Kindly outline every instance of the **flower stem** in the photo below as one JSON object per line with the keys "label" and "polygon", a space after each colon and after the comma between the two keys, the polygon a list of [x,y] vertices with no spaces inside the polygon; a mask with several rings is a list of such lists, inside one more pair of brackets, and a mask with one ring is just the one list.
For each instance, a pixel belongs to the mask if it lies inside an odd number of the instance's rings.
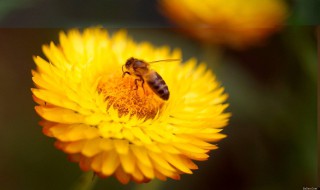
{"label": "flower stem", "polygon": [[164,189],[162,188],[164,183],[162,182],[164,181],[156,180],[152,180],[151,182],[144,184],[136,184],[133,190],[157,190]]}
{"label": "flower stem", "polygon": [[317,59],[316,44],[312,38],[312,35],[310,35],[310,28],[308,27],[290,27],[290,28],[284,37],[287,43],[299,60],[301,67],[308,76],[315,82],[317,81]]}
{"label": "flower stem", "polygon": [[71,189],[72,190],[92,190],[94,187],[97,181],[97,177],[92,173],[94,172],[84,172],[80,177],[78,180],[78,182],[73,185]]}

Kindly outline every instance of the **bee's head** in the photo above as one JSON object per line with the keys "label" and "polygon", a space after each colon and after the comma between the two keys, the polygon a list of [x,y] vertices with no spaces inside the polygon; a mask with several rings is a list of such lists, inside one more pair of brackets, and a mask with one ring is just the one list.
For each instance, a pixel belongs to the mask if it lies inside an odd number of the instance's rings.
{"label": "bee's head", "polygon": [[132,67],[133,66],[136,60],[136,59],[132,57],[128,59],[125,64],[126,69],[129,70],[131,66]]}

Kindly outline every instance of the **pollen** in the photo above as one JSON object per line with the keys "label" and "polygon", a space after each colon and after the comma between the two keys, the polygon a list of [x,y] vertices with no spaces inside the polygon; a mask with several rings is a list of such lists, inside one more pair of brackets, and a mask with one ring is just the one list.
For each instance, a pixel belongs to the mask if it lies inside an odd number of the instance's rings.
{"label": "pollen", "polygon": [[128,76],[121,77],[123,76],[103,76],[100,81],[98,85],[98,91],[104,98],[107,103],[107,110],[112,106],[117,110],[120,117],[130,114],[130,116],[135,116],[139,118],[152,119],[160,112],[165,102],[155,94],[145,82],[142,87],[142,81],[137,81],[137,84],[135,84],[136,77],[126,75]]}

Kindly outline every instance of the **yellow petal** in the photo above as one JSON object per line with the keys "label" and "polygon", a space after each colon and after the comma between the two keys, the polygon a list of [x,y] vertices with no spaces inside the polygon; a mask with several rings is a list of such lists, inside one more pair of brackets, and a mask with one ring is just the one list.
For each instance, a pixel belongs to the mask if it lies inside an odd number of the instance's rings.
{"label": "yellow petal", "polygon": [[120,163],[119,157],[117,153],[114,151],[108,151],[110,152],[105,152],[103,156],[102,173],[107,176],[113,174],[118,167]]}
{"label": "yellow petal", "polygon": [[128,154],[129,146],[129,142],[126,140],[118,140],[117,139],[113,140],[113,141],[115,149],[118,152],[116,153],[123,154]]}
{"label": "yellow petal", "polygon": [[97,172],[101,172],[102,168],[102,165],[104,161],[103,158],[103,153],[102,153],[95,155],[92,159],[91,166],[93,170]]}
{"label": "yellow petal", "polygon": [[87,141],[84,146],[82,150],[82,154],[87,157],[91,157],[97,154],[97,153],[101,152],[101,148],[98,146],[96,146],[100,143],[101,139],[99,138],[95,138],[97,139],[92,139]]}
{"label": "yellow petal", "polygon": [[179,143],[175,143],[174,146],[175,147],[181,151],[184,152],[199,153],[206,153],[209,151],[204,149],[203,149],[199,147],[195,146],[191,144],[185,144]]}
{"label": "yellow petal", "polygon": [[151,144],[151,140],[150,139],[141,129],[137,127],[134,127],[131,129],[134,136],[144,143],[149,144]]}
{"label": "yellow petal", "polygon": [[163,154],[164,157],[168,162],[181,171],[185,173],[192,174],[192,172],[185,164],[182,160],[180,156],[179,155],[175,155],[167,153]]}
{"label": "yellow petal", "polygon": [[168,160],[164,158],[163,154],[154,153],[152,152],[148,152],[149,155],[155,167],[158,166],[160,167],[158,168],[162,168],[166,170],[174,172],[176,170],[167,162],[169,162]]}
{"label": "yellow petal", "polygon": [[65,152],[71,153],[74,154],[72,153],[77,153],[81,152],[85,145],[86,141],[82,141],[84,140],[80,141],[78,141],[70,142],[66,143],[66,147],[64,149]]}
{"label": "yellow petal", "polygon": [[148,166],[144,164],[143,163],[138,161],[137,164],[137,166],[144,176],[145,176],[150,179],[153,179],[155,175],[154,172],[154,168],[152,166]]}
{"label": "yellow petal", "polygon": [[75,112],[71,110],[57,107],[51,108],[49,108],[41,106],[36,106],[35,109],[40,116],[49,121],[50,121],[67,124],[80,123],[84,120],[85,116],[82,115]]}
{"label": "yellow petal", "polygon": [[102,150],[106,151],[109,151],[113,149],[114,149],[114,143],[112,142],[113,140],[103,138],[102,140],[101,138],[99,145],[96,146],[99,146]]}
{"label": "yellow petal", "polygon": [[130,148],[137,159],[137,160],[146,166],[151,167],[151,163],[146,148],[140,146],[134,145],[130,145]]}
{"label": "yellow petal", "polygon": [[143,174],[139,169],[140,168],[135,168],[134,172],[132,174],[133,180],[139,183],[143,182],[145,180],[145,176]]}
{"label": "yellow petal", "polygon": [[133,173],[135,169],[135,165],[136,161],[131,152],[130,152],[126,154],[121,154],[119,155],[120,159],[121,165],[125,172],[131,174]]}
{"label": "yellow petal", "polygon": [[75,124],[71,125],[65,124],[55,124],[49,128],[50,133],[60,140],[63,141],[74,141],[86,139],[93,139],[99,137],[99,134],[97,129],[93,127],[87,125],[81,124]]}
{"label": "yellow petal", "polygon": [[128,183],[130,179],[130,175],[129,175],[120,167],[118,167],[115,173],[116,178],[123,184],[127,184]]}

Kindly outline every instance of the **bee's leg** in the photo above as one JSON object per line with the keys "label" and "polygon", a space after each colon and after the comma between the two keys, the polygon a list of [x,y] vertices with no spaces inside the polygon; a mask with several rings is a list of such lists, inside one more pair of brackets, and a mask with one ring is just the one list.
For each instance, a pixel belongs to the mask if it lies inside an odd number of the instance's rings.
{"label": "bee's leg", "polygon": [[126,71],[127,72],[123,72],[122,79],[125,75],[126,74],[130,75],[130,72]]}
{"label": "bee's leg", "polygon": [[146,94],[144,87],[144,84],[145,82],[143,78],[139,78],[142,80],[142,84],[141,85],[144,91],[144,94]]}
{"label": "bee's leg", "polygon": [[139,79],[135,79],[135,86],[136,86],[134,90],[137,90],[138,88],[138,81],[142,81],[141,84],[142,87],[145,93],[144,84],[144,80],[141,75],[136,75],[140,78]]}
{"label": "bee's leg", "polygon": [[125,75],[126,74],[130,75],[130,72],[126,71],[125,72],[123,68],[124,66],[123,64],[122,69],[122,73],[123,71],[122,79]]}
{"label": "bee's leg", "polygon": [[135,79],[134,84],[135,82],[135,86],[134,90],[137,90],[138,88],[138,81],[141,81],[141,78],[137,79]]}

